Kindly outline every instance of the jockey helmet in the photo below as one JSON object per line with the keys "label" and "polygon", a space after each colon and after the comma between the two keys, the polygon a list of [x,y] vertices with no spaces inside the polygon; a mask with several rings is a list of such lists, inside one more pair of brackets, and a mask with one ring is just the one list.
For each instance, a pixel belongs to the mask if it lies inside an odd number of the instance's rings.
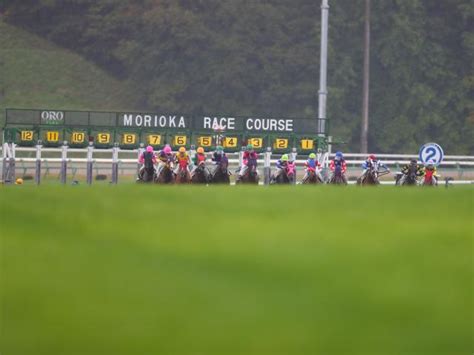
{"label": "jockey helmet", "polygon": [[178,151],[181,153],[185,153],[186,152],[186,148],[184,147],[180,147]]}
{"label": "jockey helmet", "polygon": [[281,161],[288,161],[289,159],[288,155],[286,154],[285,154],[281,156]]}
{"label": "jockey helmet", "polygon": [[168,144],[163,148],[163,152],[166,154],[170,154],[172,150],[170,146]]}
{"label": "jockey helmet", "polygon": [[149,152],[153,152],[153,147],[149,145],[149,146],[146,147],[146,151]]}
{"label": "jockey helmet", "polygon": [[202,147],[198,147],[197,149],[197,153],[202,154],[204,154],[204,148]]}
{"label": "jockey helmet", "polygon": [[310,159],[315,159],[316,158],[316,154],[314,153],[310,153],[309,156]]}

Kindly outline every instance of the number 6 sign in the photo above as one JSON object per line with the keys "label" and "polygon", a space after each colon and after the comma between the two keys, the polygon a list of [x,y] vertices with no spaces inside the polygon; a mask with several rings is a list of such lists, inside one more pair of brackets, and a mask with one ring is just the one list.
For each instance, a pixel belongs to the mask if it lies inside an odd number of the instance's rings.
{"label": "number 6 sign", "polygon": [[438,144],[434,143],[427,143],[420,148],[419,155],[419,160],[424,164],[432,164],[436,166],[437,166],[443,161],[444,155],[443,149]]}

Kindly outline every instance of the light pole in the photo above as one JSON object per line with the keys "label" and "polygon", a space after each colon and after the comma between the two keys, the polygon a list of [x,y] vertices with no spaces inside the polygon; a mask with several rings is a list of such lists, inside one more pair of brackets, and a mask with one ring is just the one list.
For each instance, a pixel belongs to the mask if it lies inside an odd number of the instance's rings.
{"label": "light pole", "polygon": [[328,35],[328,17],[329,9],[328,0],[322,0],[321,9],[321,46],[320,57],[320,81],[318,109],[318,134],[323,137],[325,136],[326,132],[326,112],[327,88],[327,57]]}

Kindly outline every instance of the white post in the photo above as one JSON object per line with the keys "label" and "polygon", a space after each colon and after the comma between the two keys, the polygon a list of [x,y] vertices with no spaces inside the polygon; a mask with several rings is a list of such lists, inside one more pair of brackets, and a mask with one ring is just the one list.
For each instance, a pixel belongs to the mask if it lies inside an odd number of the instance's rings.
{"label": "white post", "polygon": [[320,65],[320,87],[319,92],[318,115],[318,135],[324,137],[326,133],[326,115],[327,87],[327,58],[328,36],[328,17],[329,9],[328,0],[322,0],[321,11],[321,42]]}
{"label": "white post", "polygon": [[113,184],[117,184],[118,182],[118,158],[119,148],[118,143],[115,143],[113,148],[112,155],[112,182]]}
{"label": "white post", "polygon": [[64,141],[63,143],[61,155],[61,182],[62,184],[66,184],[67,176],[67,152],[68,148],[67,141]]}
{"label": "white post", "polygon": [[271,161],[272,149],[271,147],[267,147],[267,149],[265,153],[264,154],[264,183],[265,185],[269,185],[270,184],[271,170]]}
{"label": "white post", "polygon": [[35,181],[38,186],[41,182],[41,153],[42,145],[40,139],[37,143],[36,148],[36,162],[35,177]]}
{"label": "white post", "polygon": [[89,142],[89,145],[87,149],[87,174],[86,176],[87,184],[90,185],[92,184],[93,166],[93,151],[94,149],[93,142]]}

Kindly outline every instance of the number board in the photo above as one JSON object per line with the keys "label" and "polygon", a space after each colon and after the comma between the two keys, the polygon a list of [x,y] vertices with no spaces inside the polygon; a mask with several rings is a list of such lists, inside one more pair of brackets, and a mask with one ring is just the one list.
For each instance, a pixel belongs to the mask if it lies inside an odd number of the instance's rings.
{"label": "number board", "polygon": [[200,136],[199,138],[198,136],[197,142],[198,146],[207,147],[211,147],[212,145],[212,137],[210,136]]}
{"label": "number board", "polygon": [[226,148],[237,148],[238,142],[238,138],[236,137],[225,137],[223,140],[223,147]]}
{"label": "number board", "polygon": [[161,144],[161,139],[162,139],[161,135],[157,134],[149,134],[146,136],[146,140],[148,144],[153,146],[157,146]]}
{"label": "number board", "polygon": [[314,140],[310,139],[301,139],[300,141],[300,145],[302,150],[313,150],[314,148]]}
{"label": "number board", "polygon": [[255,149],[261,149],[263,146],[263,138],[253,137],[248,139],[248,144],[252,144]]}
{"label": "number board", "polygon": [[278,150],[287,149],[288,147],[288,139],[286,138],[278,138],[274,140],[273,148]]}
{"label": "number board", "polygon": [[20,140],[23,142],[33,142],[34,132],[29,130],[27,131],[20,131]]}
{"label": "number board", "polygon": [[185,136],[179,135],[175,135],[173,139],[173,145],[176,146],[185,146],[187,143],[187,137]]}
{"label": "number board", "polygon": [[122,136],[122,144],[125,145],[134,145],[136,142],[137,135],[133,133],[123,133]]}
{"label": "number board", "polygon": [[424,164],[432,164],[438,166],[443,160],[444,156],[444,152],[441,146],[435,143],[427,143],[421,147],[419,153],[419,157],[420,161]]}
{"label": "number board", "polygon": [[110,133],[106,132],[101,132],[96,135],[96,139],[99,144],[109,144],[110,142],[111,137]]}
{"label": "number board", "polygon": [[59,141],[59,132],[57,131],[46,131],[45,136],[45,138],[46,142],[53,143],[58,143]]}
{"label": "number board", "polygon": [[84,132],[72,132],[70,137],[72,145],[73,144],[81,144],[85,143],[85,139],[86,137]]}

